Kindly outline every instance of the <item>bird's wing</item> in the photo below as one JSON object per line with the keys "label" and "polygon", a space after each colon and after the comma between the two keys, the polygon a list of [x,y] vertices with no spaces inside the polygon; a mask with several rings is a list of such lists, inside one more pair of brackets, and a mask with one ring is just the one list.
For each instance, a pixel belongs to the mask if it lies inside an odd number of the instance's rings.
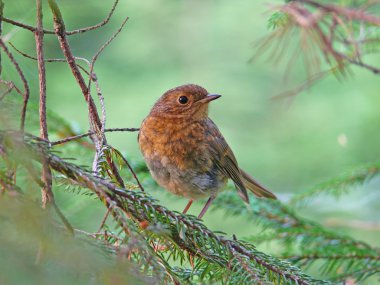
{"label": "bird's wing", "polygon": [[212,157],[214,160],[214,162],[218,167],[228,178],[232,179],[237,189],[240,196],[248,204],[249,200],[246,188],[243,182],[242,175],[239,168],[235,157],[231,149],[228,145],[223,136],[215,124],[209,117],[207,122],[208,126],[206,135],[210,151],[213,153]]}

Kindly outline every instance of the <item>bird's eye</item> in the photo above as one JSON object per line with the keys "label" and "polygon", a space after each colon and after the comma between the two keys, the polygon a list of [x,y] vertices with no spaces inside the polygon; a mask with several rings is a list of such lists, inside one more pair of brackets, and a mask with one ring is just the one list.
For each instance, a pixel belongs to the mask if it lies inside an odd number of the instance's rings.
{"label": "bird's eye", "polygon": [[178,98],[178,102],[181,104],[186,104],[188,101],[189,100],[187,96],[181,96]]}

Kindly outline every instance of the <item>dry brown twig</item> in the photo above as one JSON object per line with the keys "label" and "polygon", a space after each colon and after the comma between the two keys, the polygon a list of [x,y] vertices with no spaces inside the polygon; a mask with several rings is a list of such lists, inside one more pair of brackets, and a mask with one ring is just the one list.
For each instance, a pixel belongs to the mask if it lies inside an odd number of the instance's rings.
{"label": "dry brown twig", "polygon": [[99,100],[101,104],[102,114],[102,125],[101,132],[104,133],[105,126],[106,120],[106,113],[104,103],[104,98],[101,91],[97,78],[96,74],[94,74],[94,68],[96,61],[101,54],[104,50],[117,36],[121,31],[125,25],[129,17],[126,17],[119,28],[111,37],[108,41],[103,44],[93,57],[90,64],[90,78],[88,84],[88,90],[90,90],[92,81],[95,83]]}
{"label": "dry brown twig", "polygon": [[[32,56],[24,52],[19,49],[11,42],[9,42],[9,44],[13,49],[26,58],[37,61],[37,57]],[[44,62],[51,63],[59,62],[62,63],[67,63],[67,60],[62,58],[47,58],[49,59],[44,58]],[[83,61],[89,66],[90,66],[90,62],[86,59],[82,57],[78,57],[76,56],[74,57],[76,61]],[[89,72],[81,65],[77,63],[77,66],[84,72],[88,75],[89,75]]]}
{"label": "dry brown twig", "polygon": [[23,99],[23,103],[21,113],[21,120],[20,129],[23,131],[25,127],[25,119],[28,101],[29,101],[29,96],[30,92],[29,85],[19,65],[3,41],[1,37],[0,40],[0,46],[14,66],[23,84],[24,88],[24,92],[22,93]]}
{"label": "dry brown twig", "polygon": [[[101,22],[95,25],[84,28],[77,29],[72,31],[66,31],[65,34],[69,36],[82,33],[89,31],[95,30],[101,27],[106,25],[110,20],[114,12],[119,1],[120,0],[116,0],[113,5],[109,13],[105,19]],[[30,31],[34,33],[36,32],[37,28],[30,25],[25,24],[8,18],[7,17],[3,17],[3,21],[12,25],[17,26],[26,30]],[[55,31],[43,29],[43,33],[46,35],[54,35]]]}
{"label": "dry brown twig", "polygon": [[[42,5],[41,0],[36,0],[37,20],[37,28],[35,32],[35,36],[37,55],[38,68],[39,80],[39,91],[40,95],[39,102],[40,133],[41,138],[48,141],[48,134],[46,112],[46,74],[44,56],[44,48],[43,41],[44,37],[42,20],[43,16],[42,11]],[[42,194],[42,205],[44,209],[48,203],[54,203],[54,196],[52,190],[52,178],[51,171],[46,161],[43,162],[42,175],[41,179],[43,183],[43,186],[41,190]]]}
{"label": "dry brown twig", "polygon": [[15,85],[12,81],[10,81],[0,80],[0,84],[1,83],[7,86],[8,87],[0,96],[0,101],[2,101],[5,97],[7,95],[13,90],[16,90],[21,96],[22,94],[22,93]]}
{"label": "dry brown twig", "polygon": [[[51,146],[59,145],[62,144],[75,140],[90,136],[94,134],[94,132],[88,132],[88,133],[72,136],[64,139],[53,142],[49,142]],[[104,132],[134,132],[139,131],[139,128],[114,128],[110,129],[105,129]]]}

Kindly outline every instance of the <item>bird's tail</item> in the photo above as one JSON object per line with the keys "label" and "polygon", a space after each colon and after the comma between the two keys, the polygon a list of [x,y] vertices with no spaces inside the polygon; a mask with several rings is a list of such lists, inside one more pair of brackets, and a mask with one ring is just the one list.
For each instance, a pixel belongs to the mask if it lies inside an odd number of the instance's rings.
{"label": "bird's tail", "polygon": [[251,176],[241,169],[240,168],[240,172],[242,176],[243,180],[244,186],[252,192],[258,197],[263,197],[273,199],[277,199],[277,198],[273,193],[268,190],[263,186],[259,183],[253,178]]}

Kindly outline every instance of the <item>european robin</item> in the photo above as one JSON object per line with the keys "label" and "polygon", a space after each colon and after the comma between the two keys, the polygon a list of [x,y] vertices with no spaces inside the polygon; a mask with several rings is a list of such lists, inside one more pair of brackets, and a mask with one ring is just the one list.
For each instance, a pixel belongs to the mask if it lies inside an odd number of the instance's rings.
{"label": "european robin", "polygon": [[195,198],[210,197],[199,215],[201,219],[219,192],[225,185],[228,179],[232,179],[240,196],[245,202],[249,203],[247,188],[257,196],[276,199],[276,196],[264,187],[239,167],[236,159],[231,149],[215,124],[208,116],[208,106],[211,101],[218,99],[222,95],[209,94],[207,90],[198,85],[188,84],[169,90],[158,100],[142,123],[138,138],[139,145],[148,167],[153,177],[160,186],[175,194],[189,198],[189,202],[182,213],[186,213]]}

